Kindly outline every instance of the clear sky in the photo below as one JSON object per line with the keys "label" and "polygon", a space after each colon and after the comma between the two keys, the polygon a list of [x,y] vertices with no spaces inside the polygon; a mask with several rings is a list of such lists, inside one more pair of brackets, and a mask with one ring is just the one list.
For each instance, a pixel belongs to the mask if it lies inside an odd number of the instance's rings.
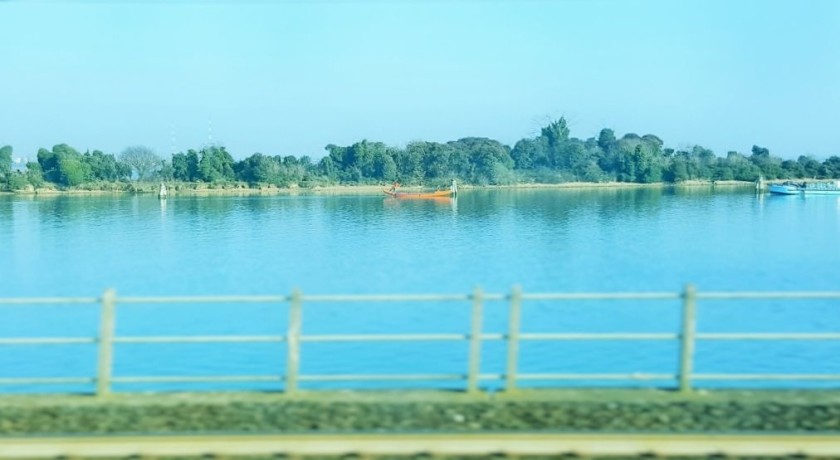
{"label": "clear sky", "polygon": [[212,121],[213,141],[227,146],[236,159],[255,153],[323,157],[325,144],[346,145],[365,138],[399,146],[417,139],[441,142],[469,136],[492,137],[512,146],[520,138],[532,136],[552,117],[566,116],[575,137],[588,138],[607,126],[618,133],[657,134],[672,148],[701,144],[724,156],[728,150],[748,152],[755,143],[786,159],[809,153],[820,159],[840,154],[840,1],[665,0],[469,1],[371,0],[248,1],[0,2],[0,144],[13,144],[16,156],[34,156],[38,148],[65,142],[81,150],[97,149],[116,154],[129,145],[144,144],[166,157],[175,148],[198,148],[208,142],[208,120]]}

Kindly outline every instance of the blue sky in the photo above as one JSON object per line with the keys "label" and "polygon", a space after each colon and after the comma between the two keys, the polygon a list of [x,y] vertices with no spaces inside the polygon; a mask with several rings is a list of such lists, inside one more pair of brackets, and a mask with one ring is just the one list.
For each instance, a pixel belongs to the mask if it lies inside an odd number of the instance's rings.
{"label": "blue sky", "polygon": [[178,150],[200,147],[208,142],[208,120],[212,121],[213,141],[227,146],[237,159],[256,153],[321,157],[327,144],[345,145],[365,138],[399,146],[413,140],[446,141],[469,136],[493,137],[512,146],[520,138],[534,135],[552,117],[566,116],[575,137],[588,138],[607,126],[618,133],[657,134],[672,148],[701,144],[724,156],[727,150],[749,151],[755,143],[786,159],[809,153],[820,159],[840,154],[837,129],[840,118],[840,1],[658,1],[610,0],[528,1],[405,1],[164,1],[0,2],[0,144],[13,144],[16,156],[33,157],[38,148],[65,142],[77,148],[117,153],[128,145],[143,144],[168,157],[173,143]]}

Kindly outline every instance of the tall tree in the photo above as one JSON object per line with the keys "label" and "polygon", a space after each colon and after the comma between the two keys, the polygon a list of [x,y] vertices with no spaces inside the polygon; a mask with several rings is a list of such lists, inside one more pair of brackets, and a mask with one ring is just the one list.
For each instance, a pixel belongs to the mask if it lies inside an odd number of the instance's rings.
{"label": "tall tree", "polygon": [[120,161],[131,167],[135,174],[138,181],[150,180],[159,169],[161,165],[161,158],[156,155],[150,148],[143,146],[129,146],[120,155]]}
{"label": "tall tree", "polygon": [[201,159],[199,162],[199,170],[202,180],[209,182],[220,182],[235,180],[235,175],[233,166],[235,162],[230,154],[226,151],[225,147],[211,146],[201,150]]}
{"label": "tall tree", "polygon": [[12,157],[13,150],[11,146],[7,145],[0,148],[0,177],[7,177],[11,173]]}

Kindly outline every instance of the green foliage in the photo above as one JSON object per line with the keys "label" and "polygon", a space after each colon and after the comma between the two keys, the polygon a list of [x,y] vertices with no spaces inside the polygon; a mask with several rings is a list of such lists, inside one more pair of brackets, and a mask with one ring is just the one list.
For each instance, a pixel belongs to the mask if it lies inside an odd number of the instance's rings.
{"label": "green foliage", "polygon": [[235,164],[234,169],[238,180],[254,184],[270,184],[283,187],[302,182],[312,166],[310,161],[299,160],[293,156],[279,157],[270,157],[259,153],[255,154]]}
{"label": "green foliage", "polygon": [[0,178],[5,178],[11,173],[12,157],[13,150],[11,146],[7,145],[0,148]]}
{"label": "green foliage", "polygon": [[820,174],[823,178],[827,178],[840,179],[840,156],[832,156],[825,161],[822,166],[820,170]]}
{"label": "green foliage", "polygon": [[187,182],[191,182],[199,180],[199,157],[196,151],[191,149],[186,153],[181,153],[173,154],[171,162],[173,179]]}
{"label": "green foliage", "polygon": [[90,161],[86,161],[83,155],[71,147],[65,144],[54,145],[52,150],[39,149],[37,157],[44,179],[49,182],[64,186],[76,186],[93,179],[93,168]]}
{"label": "green foliage", "polygon": [[325,156],[319,163],[319,169],[322,175],[333,181],[337,179],[337,168],[331,156]]}
{"label": "green foliage", "polygon": [[840,157],[834,156],[821,163],[808,155],[785,161],[771,155],[768,149],[754,145],[749,156],[732,151],[721,159],[709,149],[699,146],[678,150],[666,147],[657,135],[628,133],[618,139],[612,129],[602,129],[595,138],[582,139],[571,137],[566,119],[560,118],[543,127],[538,136],[519,140],[512,149],[496,140],[478,137],[468,137],[444,143],[414,141],[401,148],[364,140],[345,147],[332,144],[325,146],[327,154],[316,163],[308,156],[273,156],[257,153],[237,162],[224,147],[210,146],[202,149],[173,154],[170,161],[162,160],[145,147],[130,147],[120,155],[120,160],[96,150],[82,154],[65,144],[56,145],[51,150],[39,149],[36,163],[28,163],[25,175],[9,175],[11,147],[0,148],[0,178],[7,175],[6,188],[25,186],[22,180],[38,188],[46,181],[63,186],[90,187],[90,183],[115,182],[131,178],[173,180],[188,182],[204,181],[212,184],[239,181],[255,185],[262,184],[309,187],[337,183],[388,183],[397,180],[404,184],[442,185],[454,178],[463,183],[482,184],[511,184],[523,181],[549,183],[576,181],[598,182],[611,181],[646,183],[666,182],[675,183],[692,180],[730,180],[755,181],[760,175],[768,179],[785,178],[840,178]]}
{"label": "green foliage", "polygon": [[36,162],[29,162],[26,166],[26,176],[27,180],[31,185],[37,189],[41,187],[45,181],[41,165]]}
{"label": "green foliage", "polygon": [[565,142],[569,139],[570,131],[565,120],[562,116],[560,119],[552,122],[541,130],[541,136],[546,138],[550,148],[552,148]]}
{"label": "green foliage", "polygon": [[802,176],[794,176],[797,177],[806,177],[815,178],[820,175],[820,171],[821,165],[818,161],[811,157],[802,155],[798,158],[797,163],[801,166]]}
{"label": "green foliage", "polygon": [[425,173],[425,179],[449,178],[450,174],[450,163],[451,149],[449,146],[437,143],[426,143],[426,148],[422,166]]}
{"label": "green foliage", "polygon": [[60,184],[72,187],[78,185],[89,180],[90,180],[90,167],[86,164],[78,156],[65,156],[60,159],[58,167],[60,180]]}
{"label": "green foliage", "polygon": [[202,181],[213,183],[216,182],[226,182],[235,180],[234,167],[234,160],[224,147],[209,146],[201,150],[201,158],[198,165],[199,175]]}
{"label": "green foliage", "polygon": [[107,155],[100,151],[95,150],[91,153],[87,152],[82,157],[82,161],[89,166],[90,173],[89,180],[108,181],[112,182],[129,179],[132,171],[129,165],[117,161],[114,155],[108,154]]}
{"label": "green foliage", "polygon": [[10,172],[6,177],[6,189],[10,191],[15,191],[24,189],[29,183],[26,175],[18,171],[19,172]]}
{"label": "green foliage", "polygon": [[538,141],[534,139],[522,139],[517,142],[511,152],[511,156],[514,161],[515,168],[521,170],[532,169],[539,164],[544,162],[540,161],[540,159],[545,158]]}
{"label": "green foliage", "polygon": [[59,159],[58,155],[52,151],[42,148],[37,151],[37,161],[40,166],[44,180],[57,184],[60,182]]}
{"label": "green foliage", "polygon": [[272,158],[264,155],[260,153],[256,153],[250,157],[237,164],[237,177],[241,180],[251,183],[274,183],[278,180],[280,165]]}

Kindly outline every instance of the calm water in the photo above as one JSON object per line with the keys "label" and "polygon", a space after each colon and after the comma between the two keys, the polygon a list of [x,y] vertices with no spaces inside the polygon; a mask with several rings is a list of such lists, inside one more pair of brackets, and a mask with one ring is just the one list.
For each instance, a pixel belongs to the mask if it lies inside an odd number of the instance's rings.
{"label": "calm water", "polygon": [[[163,205],[152,196],[62,197],[0,197],[0,296],[98,296],[105,287],[115,287],[121,295],[288,294],[294,286],[309,294],[352,293],[467,293],[477,284],[489,292],[507,292],[517,283],[526,291],[677,291],[688,281],[702,290],[840,290],[840,200],[836,197],[775,197],[735,191],[641,189],[637,190],[593,190],[466,191],[455,201],[396,201],[377,196],[173,197]],[[121,344],[116,346],[116,375],[278,375],[285,371],[284,344],[214,345]],[[118,310],[117,335],[222,334],[284,334],[287,312],[285,305],[121,305]],[[303,373],[464,373],[467,343],[434,342],[419,344],[304,343]],[[466,332],[469,328],[469,304],[321,304],[305,305],[304,333]],[[679,351],[672,342],[527,342],[522,345],[521,372],[674,372]],[[679,302],[574,302],[563,304],[530,301],[523,309],[524,332],[673,332],[679,327]],[[840,344],[833,342],[728,343],[699,342],[697,372],[742,372],[840,373]],[[840,305],[835,301],[700,302],[698,330],[706,332],[840,331]],[[88,345],[63,346],[0,346],[0,377],[90,376],[95,370],[95,349]],[[5,307],[0,307],[0,337],[96,335],[97,306]],[[504,350],[500,343],[486,343],[482,372],[495,373],[503,370]],[[490,333],[506,329],[505,304],[489,303],[484,327]],[[0,391],[45,390],[49,387],[0,387]],[[116,389],[149,388],[119,384]],[[276,388],[271,383],[248,388]]]}

